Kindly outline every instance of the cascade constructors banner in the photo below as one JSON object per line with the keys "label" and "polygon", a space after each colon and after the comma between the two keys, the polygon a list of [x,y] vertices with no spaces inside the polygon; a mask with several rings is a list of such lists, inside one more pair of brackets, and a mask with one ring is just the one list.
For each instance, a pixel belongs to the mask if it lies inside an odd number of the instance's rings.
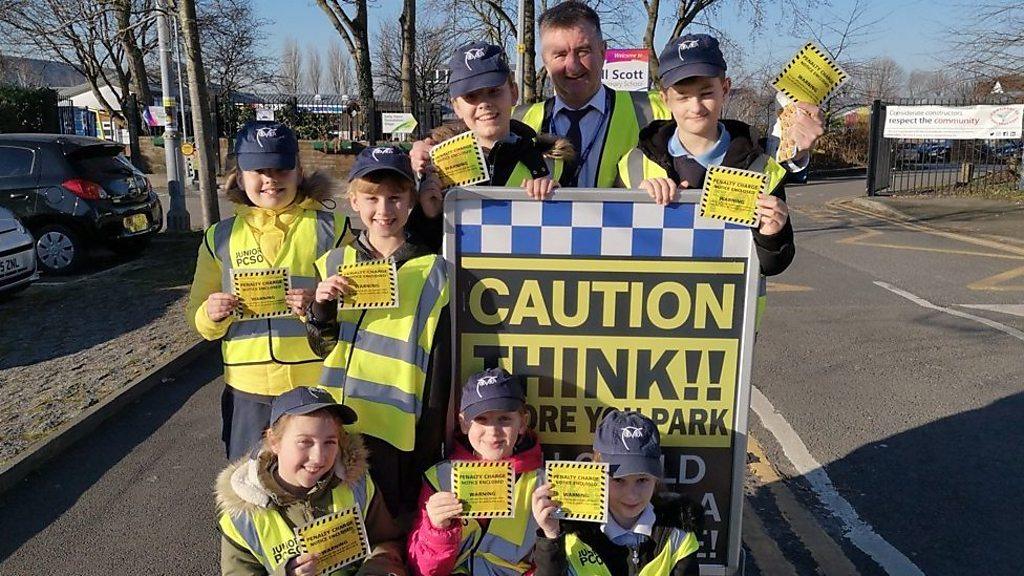
{"label": "cascade constructors banner", "polygon": [[738,559],[742,464],[736,469],[736,449],[744,451],[757,275],[749,228],[697,216],[694,201],[662,208],[644,199],[637,202],[579,200],[615,194],[561,192],[574,201],[535,202],[517,193],[484,191],[455,190],[454,201],[447,199],[446,256],[455,264],[453,308],[459,381],[465,381],[473,372],[499,365],[525,379],[532,428],[538,433],[548,459],[589,459],[594,432],[605,413],[612,408],[641,411],[659,425],[667,486],[704,504],[707,528],[700,555],[706,574],[721,573],[734,555]]}
{"label": "cascade constructors banner", "polygon": [[1024,104],[1009,105],[941,106],[886,106],[886,119],[883,134],[885,138],[939,139],[1018,139],[1022,137],[1022,123],[1024,123]]}
{"label": "cascade constructors banner", "polygon": [[603,83],[610,88],[617,90],[630,91],[645,91],[649,89],[649,51],[645,49],[607,49],[606,54],[606,59],[603,71]]}

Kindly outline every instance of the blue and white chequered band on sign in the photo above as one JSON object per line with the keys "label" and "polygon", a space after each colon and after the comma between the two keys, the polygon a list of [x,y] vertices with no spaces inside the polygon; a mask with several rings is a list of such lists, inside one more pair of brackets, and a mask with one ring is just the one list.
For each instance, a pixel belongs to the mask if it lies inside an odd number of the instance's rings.
{"label": "blue and white chequered band on sign", "polygon": [[456,216],[459,253],[545,255],[722,258],[745,258],[750,254],[751,228],[697,216],[695,203],[678,203],[664,207],[654,204],[611,201],[601,202],[579,201],[521,201],[474,199],[459,199]]}

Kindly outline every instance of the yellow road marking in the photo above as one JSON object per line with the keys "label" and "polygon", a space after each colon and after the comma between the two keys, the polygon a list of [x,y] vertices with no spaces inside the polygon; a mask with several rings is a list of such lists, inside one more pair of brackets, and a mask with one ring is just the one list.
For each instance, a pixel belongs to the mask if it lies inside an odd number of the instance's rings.
{"label": "yellow road marking", "polygon": [[980,291],[997,291],[1001,292],[1008,291],[1024,291],[1024,284],[1006,285],[1004,283],[1017,278],[1024,277],[1024,267],[1020,267],[1003,272],[978,281],[968,285],[968,289]]}
{"label": "yellow road marking", "polygon": [[[856,568],[839,545],[827,534],[808,510],[800,504],[771,464],[758,442],[751,435],[748,439],[747,450],[755,456],[754,461],[748,464],[748,469],[758,477],[773,496],[781,514],[797,537],[803,542],[823,574],[834,574],[855,575],[859,574]],[[774,574],[774,571],[766,571],[767,574]]]}
{"label": "yellow road marking", "polygon": [[884,232],[874,230],[858,226],[853,227],[861,231],[861,235],[841,239],[836,242],[842,244],[888,248],[959,255],[978,256],[1001,259],[1020,260],[1024,260],[1024,255],[1018,256],[1017,255],[985,252],[916,246],[865,241],[871,238],[884,235]]}
{"label": "yellow road marking", "polygon": [[768,281],[767,286],[768,292],[800,292],[813,291],[814,288],[807,286]]}

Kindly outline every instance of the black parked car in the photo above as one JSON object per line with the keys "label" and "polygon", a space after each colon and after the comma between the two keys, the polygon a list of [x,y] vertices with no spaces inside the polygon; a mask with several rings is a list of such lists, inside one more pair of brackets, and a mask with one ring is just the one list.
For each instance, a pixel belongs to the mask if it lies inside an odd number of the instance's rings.
{"label": "black parked car", "polygon": [[53,273],[68,273],[80,266],[86,256],[87,247],[101,241],[116,251],[129,253],[141,250],[162,227],[163,209],[147,178],[124,157],[122,145],[90,137],[49,134],[0,134],[0,205],[13,211],[34,236],[40,269]]}

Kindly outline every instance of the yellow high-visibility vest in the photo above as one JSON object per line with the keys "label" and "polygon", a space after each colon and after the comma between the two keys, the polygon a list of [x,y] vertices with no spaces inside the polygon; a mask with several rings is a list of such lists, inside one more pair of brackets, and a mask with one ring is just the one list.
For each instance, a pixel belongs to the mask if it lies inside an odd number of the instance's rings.
{"label": "yellow high-visibility vest", "polygon": [[[317,256],[325,253],[340,243],[347,233],[347,218],[343,215],[317,210],[303,210],[291,225],[275,261],[271,262],[264,258],[257,241],[242,217],[236,216],[220,221],[206,231],[206,241],[221,269],[221,283],[223,292],[231,292],[231,273],[233,269],[249,269],[288,268],[292,287],[315,290],[314,262]],[[321,361],[308,345],[305,326],[296,316],[233,322],[221,342],[224,365],[234,366],[272,362],[287,364],[315,363]]]}
{"label": "yellow high-visibility vest", "polygon": [[[611,93],[609,116],[603,142],[591,151],[599,160],[594,187],[601,188],[614,188],[619,160],[637,145],[639,131],[654,120],[671,119],[671,114],[658,92],[639,92],[617,91],[605,87]],[[518,106],[514,109],[513,116],[528,125],[539,133],[551,131],[551,127],[554,98],[550,98],[543,102]]]}
{"label": "yellow high-visibility vest", "polygon": [[[618,163],[618,176],[626,188],[636,188],[644,180],[652,178],[668,178],[668,173],[664,168],[650,159],[638,148],[634,148]],[[763,172],[769,175],[769,194],[779,185],[787,172],[774,159],[762,153],[751,165],[749,169],[754,171]],[[759,275],[758,294],[755,319],[755,330],[759,329],[766,308],[767,298],[767,282],[765,276]]]}
{"label": "yellow high-visibility vest", "polygon": [[[269,507],[235,516],[223,512],[219,519],[219,527],[224,536],[242,549],[250,552],[264,567],[268,574],[272,574],[291,558],[302,555],[291,524],[276,508]],[[375,491],[374,483],[365,475],[352,487],[340,484],[332,490],[330,514],[358,505],[365,520]],[[353,574],[358,568],[358,563],[340,571],[333,572],[331,576]]]}
{"label": "yellow high-visibility vest", "polygon": [[[413,451],[416,425],[422,410],[423,396],[430,356],[441,311],[449,302],[446,262],[439,256],[430,254],[411,259],[398,269],[399,307],[390,309],[342,310],[338,316],[340,326],[338,343],[325,360],[320,383],[338,402],[353,408],[359,419],[348,430],[379,438],[404,451]],[[337,275],[340,265],[356,263],[356,250],[350,245],[327,253],[315,263],[321,278]]]}
{"label": "yellow high-visibility vest", "polygon": [[[462,522],[461,538],[458,556],[453,574],[516,576],[523,574],[532,568],[532,554],[537,536],[537,525],[532,513],[531,498],[533,492],[539,483],[537,469],[519,475],[513,490],[513,506],[516,513],[513,518],[491,518],[485,531],[475,518],[455,519]],[[451,462],[446,460],[428,469],[424,475],[436,492],[451,492]]]}
{"label": "yellow high-visibility vest", "polygon": [[[699,543],[694,534],[678,529],[672,529],[668,538],[656,556],[639,570],[638,576],[663,576],[669,574],[677,563],[696,551],[699,547]],[[568,573],[573,576],[612,576],[607,567],[593,550],[575,534],[565,534],[565,547],[569,568]]]}

